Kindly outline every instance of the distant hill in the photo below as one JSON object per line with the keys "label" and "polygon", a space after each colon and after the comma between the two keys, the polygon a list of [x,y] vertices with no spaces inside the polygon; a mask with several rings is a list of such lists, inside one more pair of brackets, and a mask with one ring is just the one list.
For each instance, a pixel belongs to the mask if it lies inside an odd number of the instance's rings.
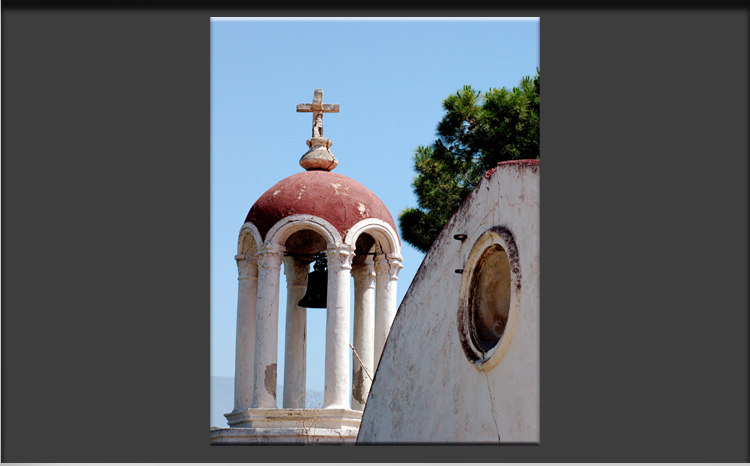
{"label": "distant hill", "polygon": [[225,377],[211,376],[210,383],[210,420],[211,426],[222,427],[228,427],[226,419],[223,415],[232,411],[234,403],[234,377]]}
{"label": "distant hill", "polygon": [[[222,427],[228,427],[224,414],[232,411],[234,404],[234,377],[229,377],[211,376],[210,383],[211,396],[210,405],[210,418],[211,426]],[[323,403],[323,393],[320,391],[307,389],[306,402],[307,407],[321,407]],[[277,388],[277,392],[280,405],[283,391],[283,389],[280,384]]]}

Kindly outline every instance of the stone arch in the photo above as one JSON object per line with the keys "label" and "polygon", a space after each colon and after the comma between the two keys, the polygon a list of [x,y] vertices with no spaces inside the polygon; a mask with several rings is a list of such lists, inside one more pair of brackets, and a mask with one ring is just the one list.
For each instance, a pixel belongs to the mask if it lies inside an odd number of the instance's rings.
{"label": "stone arch", "polygon": [[400,256],[400,244],[398,236],[392,227],[387,223],[379,219],[373,218],[369,218],[360,221],[350,228],[347,234],[344,242],[352,247],[356,247],[356,242],[358,238],[362,233],[366,233],[373,237],[382,250],[381,252],[387,254],[392,254]]}
{"label": "stone arch", "polygon": [[245,222],[242,227],[239,234],[237,252],[238,255],[242,255],[255,252],[259,246],[263,244],[262,238],[256,226],[250,222]]}
{"label": "stone arch", "polygon": [[270,229],[266,235],[266,243],[274,243],[283,247],[290,235],[298,231],[306,229],[311,230],[319,234],[329,243],[341,243],[341,235],[333,225],[327,221],[319,217],[305,214],[297,214],[285,218],[279,221]]}

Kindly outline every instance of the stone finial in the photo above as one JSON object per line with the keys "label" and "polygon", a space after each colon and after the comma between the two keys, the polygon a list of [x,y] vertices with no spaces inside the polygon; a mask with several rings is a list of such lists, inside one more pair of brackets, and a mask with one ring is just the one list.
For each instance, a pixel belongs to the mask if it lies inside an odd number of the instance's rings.
{"label": "stone finial", "polygon": [[321,89],[316,89],[314,93],[314,98],[312,104],[297,104],[297,112],[313,112],[313,119],[312,138],[307,140],[307,144],[310,149],[303,155],[299,162],[301,166],[307,170],[317,170],[332,171],[338,164],[338,162],[329,149],[333,145],[331,141],[323,136],[323,113],[339,113],[339,104],[322,104],[323,92]]}

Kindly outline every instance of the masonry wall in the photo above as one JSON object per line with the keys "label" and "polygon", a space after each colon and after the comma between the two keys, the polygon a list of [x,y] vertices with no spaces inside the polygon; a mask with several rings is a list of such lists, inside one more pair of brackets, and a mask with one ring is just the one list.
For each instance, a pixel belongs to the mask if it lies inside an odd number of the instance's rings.
{"label": "masonry wall", "polygon": [[[397,312],[381,358],[364,412],[357,443],[398,442],[539,442],[539,161],[502,163],[478,185],[450,221],[426,256]],[[516,325],[506,351],[496,366],[486,371],[480,369],[466,357],[459,338],[458,311],[462,275],[454,271],[465,267],[470,250],[482,233],[495,226],[505,227],[513,233],[518,251],[520,294]],[[456,234],[469,235],[463,242],[453,238]]]}

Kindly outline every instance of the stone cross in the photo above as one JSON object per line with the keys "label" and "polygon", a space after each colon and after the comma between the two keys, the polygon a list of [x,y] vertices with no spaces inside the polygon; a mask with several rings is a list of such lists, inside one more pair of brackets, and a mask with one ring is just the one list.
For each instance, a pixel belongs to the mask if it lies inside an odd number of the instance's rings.
{"label": "stone cross", "polygon": [[313,125],[312,138],[323,137],[323,127],[322,123],[323,113],[339,113],[339,104],[322,104],[323,94],[322,89],[316,89],[314,92],[313,104],[297,104],[297,112],[313,112]]}

